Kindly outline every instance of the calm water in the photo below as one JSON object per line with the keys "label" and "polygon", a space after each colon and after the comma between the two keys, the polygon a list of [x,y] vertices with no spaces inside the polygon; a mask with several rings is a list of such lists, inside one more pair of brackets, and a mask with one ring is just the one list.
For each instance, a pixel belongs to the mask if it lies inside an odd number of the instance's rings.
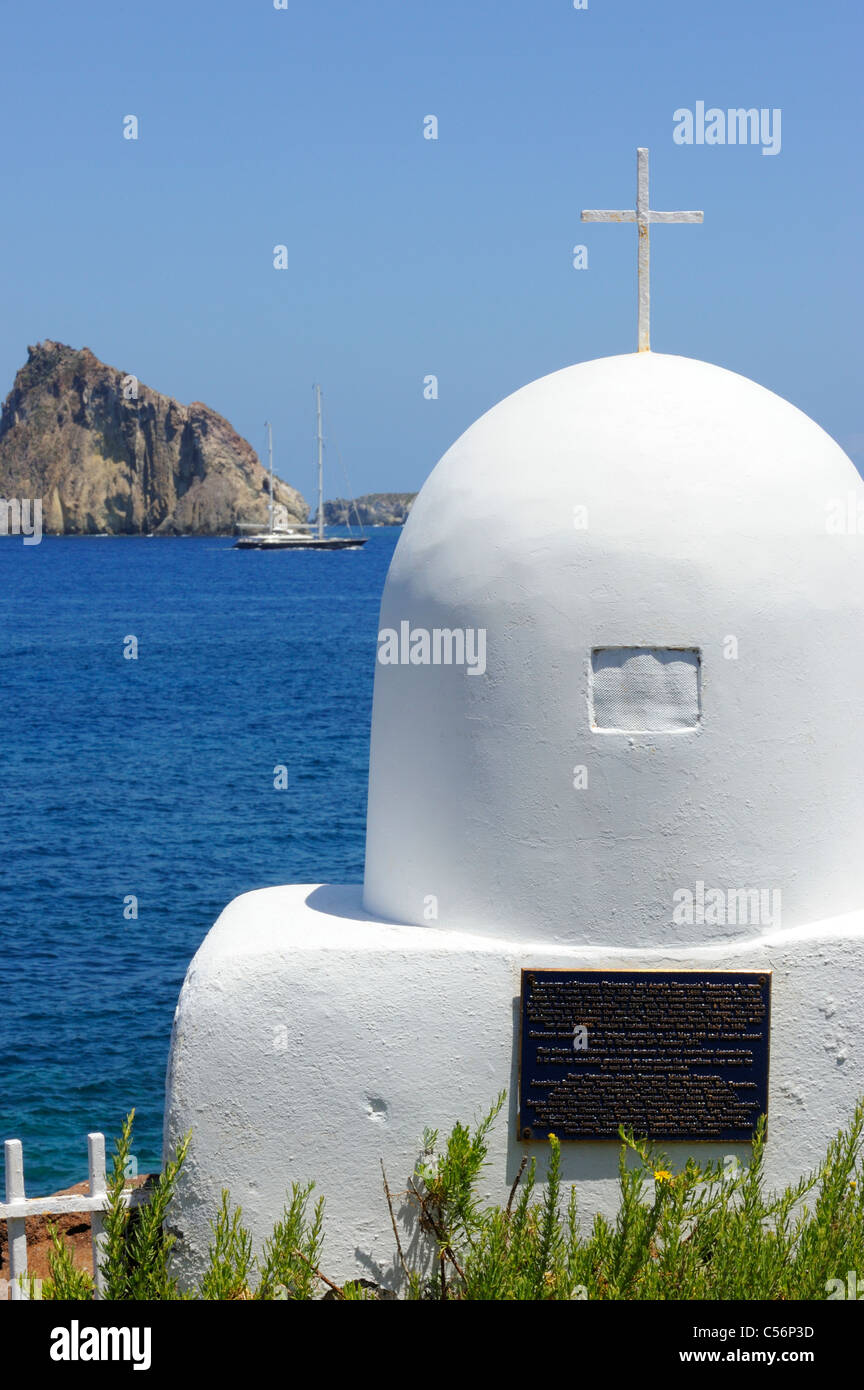
{"label": "calm water", "polygon": [[[86,1177],[86,1132],[100,1128],[112,1139],[129,1108],[136,1107],[135,1152],[141,1172],[159,1166],[165,1066],[173,1011],[187,964],[218,913],[233,896],[251,888],[291,881],[358,881],[362,878],[369,729],[379,601],[399,528],[373,529],[364,551],[296,554],[234,551],[230,539],[45,538],[40,546],[25,547],[19,538],[0,538],[0,748],[3,774],[0,821],[0,1138],[22,1138],[28,1191],[47,1191]],[[274,791],[272,770],[279,763],[290,768],[290,789]],[[124,897],[138,896],[138,920],[124,920]],[[122,657],[127,634],[139,639],[138,661]]]}

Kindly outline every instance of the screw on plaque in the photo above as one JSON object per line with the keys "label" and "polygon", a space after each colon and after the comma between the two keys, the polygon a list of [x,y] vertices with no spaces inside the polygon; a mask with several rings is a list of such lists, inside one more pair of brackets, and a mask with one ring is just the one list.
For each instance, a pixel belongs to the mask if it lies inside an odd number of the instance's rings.
{"label": "screw on plaque", "polygon": [[527,1127],[522,1130],[522,1138],[525,1140],[530,1140],[532,1137],[532,1129],[529,1127]]}

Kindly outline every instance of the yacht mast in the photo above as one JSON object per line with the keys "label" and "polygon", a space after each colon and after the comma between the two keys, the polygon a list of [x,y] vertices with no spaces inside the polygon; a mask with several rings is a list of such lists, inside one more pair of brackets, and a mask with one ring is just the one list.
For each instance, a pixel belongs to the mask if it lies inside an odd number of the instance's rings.
{"label": "yacht mast", "polygon": [[269,421],[265,421],[265,425],[268,435],[269,475],[269,533],[273,535],[274,525],[274,507],[273,484],[273,460],[272,437],[272,427]]}
{"label": "yacht mast", "polygon": [[320,385],[316,385],[317,429],[318,491],[318,503],[317,532],[319,541],[324,538],[323,517],[323,446],[321,390]]}

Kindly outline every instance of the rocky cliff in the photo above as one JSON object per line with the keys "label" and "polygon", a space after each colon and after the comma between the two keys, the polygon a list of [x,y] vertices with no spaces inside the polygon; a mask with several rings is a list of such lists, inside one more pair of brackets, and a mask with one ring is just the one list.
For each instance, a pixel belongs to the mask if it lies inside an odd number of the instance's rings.
{"label": "rocky cliff", "polygon": [[326,524],[335,525],[357,524],[368,525],[389,525],[404,524],[417,493],[384,493],[363,495],[354,501],[340,499],[324,502],[324,518]]}
{"label": "rocky cliff", "polygon": [[[19,370],[0,416],[0,498],[42,499],[44,531],[53,533],[178,534],[231,534],[242,522],[264,524],[268,514],[268,476],[252,448],[223,417],[199,401],[186,406],[137,382],[135,377],[105,365],[87,348],[76,349],[48,340],[28,349],[28,362]],[[274,498],[288,520],[306,520],[309,508],[298,491],[274,478]]]}

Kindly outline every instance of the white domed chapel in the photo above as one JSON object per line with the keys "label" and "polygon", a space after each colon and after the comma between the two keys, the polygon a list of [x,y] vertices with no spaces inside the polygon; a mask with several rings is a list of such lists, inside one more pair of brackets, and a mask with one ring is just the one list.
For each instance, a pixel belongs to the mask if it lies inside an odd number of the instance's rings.
{"label": "white domed chapel", "polygon": [[826,506],[853,489],[858,473],[837,444],[799,410],[749,380],[702,362],[648,352],[579,364],[518,390],[472,426],[433,469],[404,529],[385,587],[380,629],[485,631],[485,671],[472,680],[459,665],[385,664],[376,669],[364,907],[384,917],[422,925],[427,895],[436,895],[440,926],[573,944],[623,939],[645,945],[695,944],[747,933],[746,925],[706,924],[697,934],[671,921],[672,889],[695,881],[780,887],[788,927],[864,906],[864,862],[855,850],[864,816],[864,727],[857,694],[864,679],[864,551],[858,542],[826,531]]}
{"label": "white domed chapel", "polygon": [[[167,1085],[166,1148],[191,1128],[192,1148],[179,1198],[180,1268],[190,1276],[202,1267],[212,1235],[208,1223],[226,1186],[258,1241],[270,1232],[291,1181],[315,1180],[327,1203],[325,1267],[341,1279],[361,1275],[395,1286],[400,1276],[378,1160],[403,1189],[425,1128],[483,1114],[503,1087],[510,1107],[496,1127],[487,1188],[499,1200],[528,1148],[518,1130],[520,983],[522,971],[761,972],[772,976],[768,1178],[779,1185],[797,1178],[817,1157],[864,1090],[864,860],[856,845],[864,817],[864,548],[829,525],[830,508],[859,484],[854,464],[821,428],[789,403],[747,379],[704,362],[645,351],[570,366],[518,390],[472,425],[430,473],[399,540],[381,602],[371,743],[365,884],[294,885],[246,894],[228,905],[193,960],[177,1007]],[[617,1208],[617,1143],[564,1143],[563,1168],[585,1215]],[[647,214],[647,160],[635,220],[696,220],[699,214]],[[727,1140],[697,1145],[700,1159],[748,1150]],[[681,1161],[694,1147],[680,1142],[671,1151]]]}

